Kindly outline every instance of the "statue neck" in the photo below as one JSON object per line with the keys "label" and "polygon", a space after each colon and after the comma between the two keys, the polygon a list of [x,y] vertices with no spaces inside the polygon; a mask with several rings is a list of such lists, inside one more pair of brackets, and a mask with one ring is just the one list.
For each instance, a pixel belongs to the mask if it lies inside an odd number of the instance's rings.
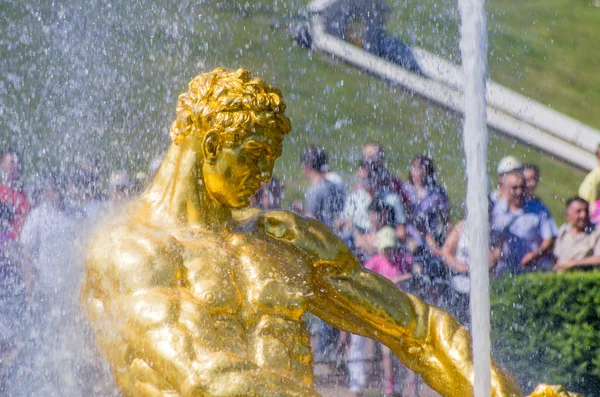
{"label": "statue neck", "polygon": [[211,197],[204,186],[202,175],[202,157],[194,147],[179,146],[172,144],[169,149],[151,185],[142,196],[142,201],[146,203],[143,207],[141,215],[153,223],[172,225],[179,228],[220,230],[229,229],[232,223],[231,210],[221,205]]}

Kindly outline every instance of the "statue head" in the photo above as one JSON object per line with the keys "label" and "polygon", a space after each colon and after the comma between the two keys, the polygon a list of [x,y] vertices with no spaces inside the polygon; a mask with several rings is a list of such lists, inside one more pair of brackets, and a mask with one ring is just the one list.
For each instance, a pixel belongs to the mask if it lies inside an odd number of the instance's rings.
{"label": "statue head", "polygon": [[260,186],[261,182],[269,182],[275,159],[280,156],[283,138],[291,129],[291,122],[285,115],[285,105],[280,90],[268,84],[261,78],[254,77],[244,69],[229,71],[218,68],[211,72],[199,75],[190,82],[188,92],[179,96],[177,107],[177,117],[170,130],[170,134],[174,144],[179,145],[191,140],[198,151],[198,157],[201,161],[201,179],[211,197],[223,205],[238,208],[248,205],[249,199]]}

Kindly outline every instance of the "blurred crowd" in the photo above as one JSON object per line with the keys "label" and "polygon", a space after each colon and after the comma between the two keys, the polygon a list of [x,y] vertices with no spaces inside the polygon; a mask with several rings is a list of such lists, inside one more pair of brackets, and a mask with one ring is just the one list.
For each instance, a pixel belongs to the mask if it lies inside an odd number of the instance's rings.
{"label": "blurred crowd", "polygon": [[158,168],[159,160],[153,161],[148,172],[131,177],[126,171],[113,171],[106,181],[96,161],[76,160],[72,171],[67,173],[49,172],[43,175],[35,175],[31,181],[22,181],[19,151],[9,148],[0,152],[0,396],[64,395],[69,396],[94,395],[111,396],[113,389],[101,390],[102,385],[109,385],[110,375],[96,353],[89,328],[82,316],[79,304],[79,285],[82,277],[85,245],[94,224],[142,189],[153,172]]}
{"label": "blurred crowd", "polygon": [[[85,243],[89,227],[145,188],[158,169],[160,158],[154,159],[147,172],[132,176],[124,171],[105,172],[93,161],[79,161],[73,172],[36,175],[34,183],[23,183],[20,174],[19,152],[5,148],[0,158],[0,396],[40,395],[59,390],[65,395],[111,395],[109,391],[91,390],[101,383],[88,380],[109,376],[89,342],[91,337],[79,310],[79,283],[83,269]],[[438,180],[434,160],[424,154],[412,158],[406,179],[388,169],[384,149],[379,143],[368,143],[363,149],[353,177],[346,180],[331,168],[327,151],[314,145],[305,149],[300,160],[301,169],[308,182],[303,199],[290,204],[290,210],[325,223],[351,248],[364,267],[387,278],[400,289],[453,313],[465,326],[469,327],[470,263],[468,249],[469,234],[464,219],[452,224],[448,197],[443,184]],[[536,165],[522,163],[514,156],[506,156],[497,166],[496,186],[489,195],[490,271],[491,278],[533,272],[554,271],[559,273],[575,268],[591,268],[600,265],[600,207],[600,165],[583,180],[578,196],[565,199],[566,222],[559,228],[543,201],[535,195],[541,173]],[[350,390],[360,396],[375,381],[386,395],[418,396],[419,378],[399,363],[386,347],[359,336],[344,333],[311,316],[308,321],[311,330],[316,370],[328,374],[342,374]],[[251,206],[265,210],[281,208],[285,187],[281,180],[275,178],[262,185],[251,200]],[[596,154],[600,163],[600,147]]]}
{"label": "blurred crowd", "polygon": [[[331,168],[326,150],[313,146],[306,149],[300,159],[302,171],[308,181],[303,200],[292,203],[292,210],[320,221],[331,227],[352,249],[363,266],[386,277],[400,289],[416,295],[427,302],[448,310],[468,328],[469,324],[470,263],[468,249],[469,233],[464,220],[451,224],[449,200],[444,186],[438,181],[434,160],[424,155],[415,156],[409,165],[409,173],[404,181],[387,167],[384,149],[378,142],[364,145],[353,179],[348,183]],[[590,269],[600,265],[600,214],[600,165],[585,178],[576,196],[565,198],[565,223],[559,228],[546,205],[535,193],[541,177],[539,167],[533,164],[523,164],[514,156],[507,156],[498,163],[496,185],[489,195],[488,213],[490,236],[489,263],[492,280],[499,277],[534,272],[553,271],[559,273],[575,268]],[[317,370],[320,363],[330,365],[325,371],[342,371],[351,392],[360,395],[375,381],[385,395],[400,393],[404,396],[418,396],[419,390],[418,379],[412,372],[402,367],[386,347],[356,335],[348,335],[313,317],[310,321]],[[262,209],[280,208],[283,189],[281,182],[275,180],[262,186],[253,202]],[[596,154],[600,163],[600,146]]]}

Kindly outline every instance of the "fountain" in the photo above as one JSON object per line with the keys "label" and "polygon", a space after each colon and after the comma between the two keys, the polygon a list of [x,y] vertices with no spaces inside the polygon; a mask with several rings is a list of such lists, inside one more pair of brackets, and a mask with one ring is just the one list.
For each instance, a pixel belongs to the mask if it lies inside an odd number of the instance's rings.
{"label": "fountain", "polygon": [[486,115],[487,29],[483,4],[483,0],[460,0],[459,5],[462,20],[460,46],[462,55],[464,91],[465,95],[464,143],[467,163],[467,232],[470,237],[468,251],[473,264],[470,273],[471,280],[470,299],[473,343],[474,379],[474,396],[479,397],[486,397],[490,395],[491,375],[489,370],[491,350],[490,334],[489,269],[489,233],[487,187],[487,175],[478,171],[487,165],[487,147],[488,141]]}
{"label": "fountain", "polygon": [[[243,24],[245,18],[251,18],[259,12],[271,17],[278,3],[243,6],[227,2],[220,8],[203,3],[195,5],[183,1],[178,7],[159,6],[151,2],[135,2],[119,5],[104,1],[76,2],[69,6],[31,3],[3,4],[1,9],[7,34],[2,38],[2,49],[9,50],[1,62],[6,73],[0,81],[2,113],[2,144],[18,142],[24,148],[25,174],[35,177],[55,164],[64,171],[74,167],[76,157],[98,157],[101,165],[119,168],[141,169],[158,152],[164,148],[167,138],[156,131],[167,131],[176,94],[184,89],[185,77],[218,65],[245,65],[274,81],[289,94],[288,101],[296,130],[305,129],[309,134],[296,132],[287,138],[286,154],[277,165],[276,172],[293,176],[299,147],[311,140],[330,140],[338,134],[342,140],[353,140],[356,134],[377,136],[390,125],[396,135],[403,129],[420,132],[418,138],[404,137],[408,153],[425,150],[441,153],[440,137],[458,129],[460,120],[413,98],[389,99],[398,97],[398,93],[384,84],[340,70],[334,70],[330,81],[321,77],[332,69],[329,62],[292,46],[260,19],[254,24]],[[285,53],[287,69],[266,63],[264,59],[277,52]],[[445,168],[462,168],[462,160],[450,155],[441,155]],[[306,81],[324,86],[318,97],[306,97]],[[336,110],[320,119],[312,116],[323,113],[324,103],[331,103]],[[354,159],[338,157],[337,164],[348,168]],[[233,23],[227,19],[232,10],[240,15]],[[410,118],[399,121],[394,113],[410,114]],[[230,43],[231,50],[207,43]],[[453,143],[448,150],[455,151],[459,144]],[[426,121],[414,115],[426,113]],[[403,157],[407,153],[398,153],[395,161]]]}
{"label": "fountain", "polygon": [[[409,368],[419,373],[426,383],[446,397],[472,395],[473,367],[470,335],[451,315],[399,290],[388,279],[363,269],[349,249],[323,223],[288,212],[249,210],[234,215],[233,210],[244,210],[261,183],[270,180],[275,160],[281,155],[283,139],[291,127],[280,91],[243,69],[232,71],[219,69],[194,77],[187,92],[179,96],[177,116],[169,132],[173,141],[155,179],[143,195],[97,232],[89,249],[81,302],[94,325],[98,347],[111,366],[115,381],[124,395],[139,396],[236,396],[240,395],[289,396],[314,396],[309,336],[301,318],[307,310],[340,329],[384,342]],[[522,396],[517,383],[492,362],[490,396]],[[551,389],[542,386],[534,395],[552,396]]]}

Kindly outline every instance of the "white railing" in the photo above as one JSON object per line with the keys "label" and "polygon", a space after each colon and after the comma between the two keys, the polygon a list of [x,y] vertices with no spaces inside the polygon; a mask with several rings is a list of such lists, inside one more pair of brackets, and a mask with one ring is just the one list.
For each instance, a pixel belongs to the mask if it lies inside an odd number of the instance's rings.
{"label": "white railing", "polygon": [[[498,84],[489,81],[487,92],[487,118],[489,127],[539,149],[563,161],[585,170],[590,170],[596,167],[597,161],[594,155],[596,148],[600,142],[600,131],[595,129]],[[423,74],[416,74],[394,63],[385,60],[326,32],[321,10],[336,1],[320,0],[312,3],[309,7],[311,18],[311,34],[314,47],[389,81],[393,82],[426,99],[460,114],[464,114],[464,96],[462,90],[462,77],[460,68],[452,63],[420,48],[411,48]]]}

